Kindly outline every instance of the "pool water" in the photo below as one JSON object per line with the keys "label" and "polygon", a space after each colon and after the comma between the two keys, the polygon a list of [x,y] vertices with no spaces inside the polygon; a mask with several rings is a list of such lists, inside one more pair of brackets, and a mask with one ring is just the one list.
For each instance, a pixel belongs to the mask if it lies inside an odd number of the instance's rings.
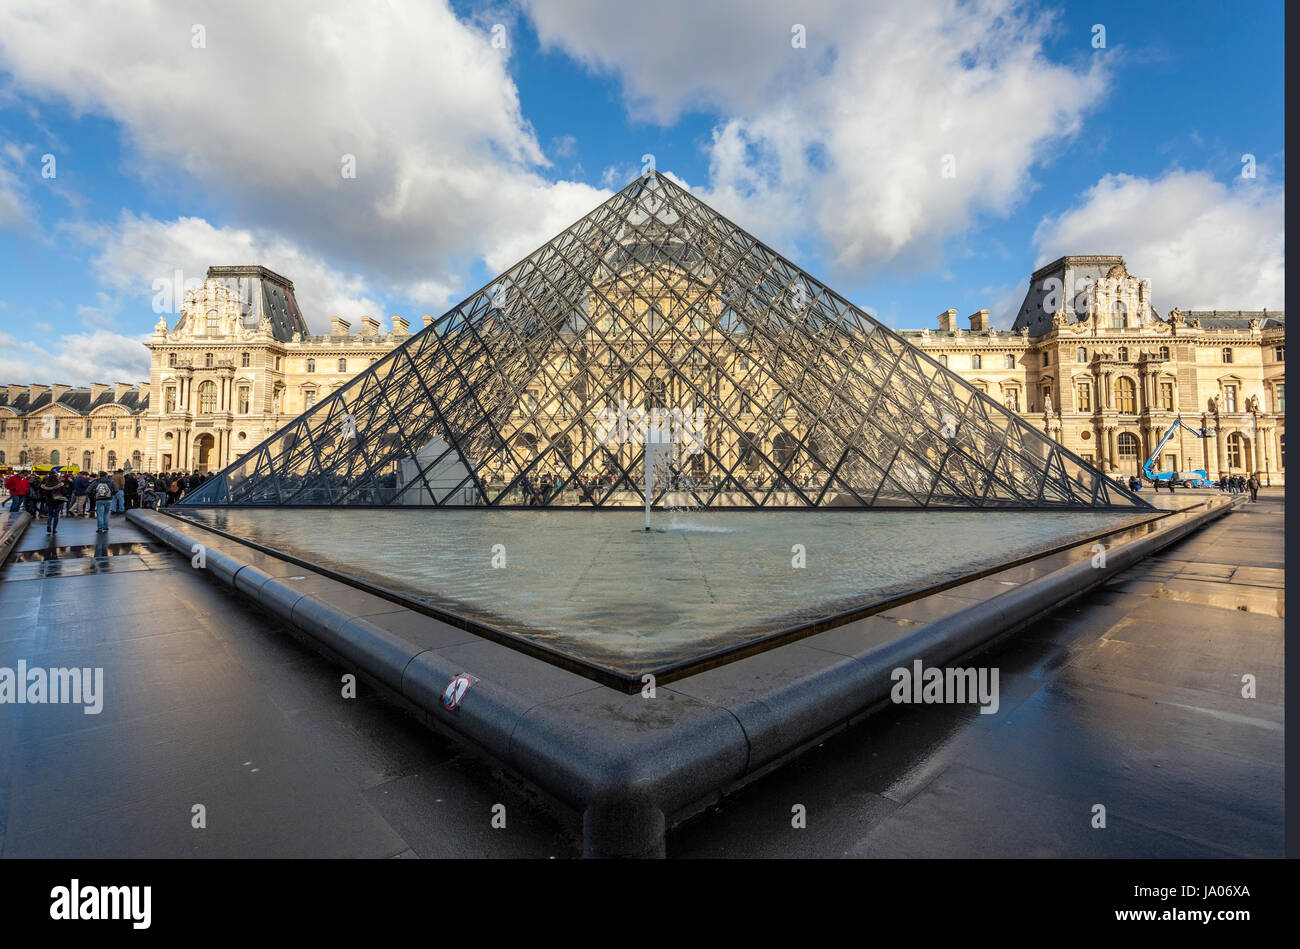
{"label": "pool water", "polygon": [[637,676],[980,571],[1148,518],[1148,514],[1105,512],[935,512],[807,511],[654,513],[655,532],[643,532],[643,514],[633,511],[408,510],[185,508],[182,516],[398,593],[623,676]]}

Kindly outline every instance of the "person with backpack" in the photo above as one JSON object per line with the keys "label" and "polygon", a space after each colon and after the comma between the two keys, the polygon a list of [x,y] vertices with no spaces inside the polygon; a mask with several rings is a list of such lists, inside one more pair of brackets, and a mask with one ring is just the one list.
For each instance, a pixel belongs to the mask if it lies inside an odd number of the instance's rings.
{"label": "person with backpack", "polygon": [[114,483],[105,471],[100,471],[97,478],[88,485],[88,494],[95,507],[97,522],[97,528],[96,533],[107,533],[116,490]]}
{"label": "person with backpack", "polygon": [[50,471],[38,486],[40,503],[45,514],[46,520],[46,532],[51,534],[57,531],[57,525],[62,507],[66,501],[65,490],[65,483],[54,471]]}

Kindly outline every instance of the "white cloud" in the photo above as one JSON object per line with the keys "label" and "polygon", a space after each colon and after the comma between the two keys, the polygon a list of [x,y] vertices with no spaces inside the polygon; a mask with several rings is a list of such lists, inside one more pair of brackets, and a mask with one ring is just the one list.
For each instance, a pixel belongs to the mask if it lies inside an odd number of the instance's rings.
{"label": "white cloud", "polygon": [[1265,178],[1237,179],[1229,186],[1202,171],[1171,170],[1157,180],[1121,174],[1107,175],[1082,194],[1078,203],[1058,217],[1045,219],[1036,228],[1037,267],[1064,254],[1112,253],[1124,255],[1131,273],[1151,281],[1153,298],[1162,313],[1176,306],[1182,309],[1282,309],[1284,305],[1284,193]]}
{"label": "white cloud", "polygon": [[17,384],[58,382],[74,385],[85,385],[92,381],[137,383],[149,379],[150,357],[144,343],[150,338],[148,334],[134,337],[99,329],[86,333],[48,336],[43,343],[19,339],[7,333],[0,333],[0,382]]}
{"label": "white cloud", "polygon": [[[338,315],[355,322],[361,315],[386,316],[364,278],[341,272],[279,235],[245,228],[216,227],[202,218],[186,217],[167,222],[124,212],[113,227],[79,228],[76,233],[96,247],[93,264],[102,285],[124,297],[153,300],[158,291],[154,281],[165,281],[173,305],[168,316],[169,324],[175,324],[184,292],[175,293],[176,273],[180,271],[182,289],[200,284],[210,264],[260,264],[293,280],[299,304],[314,331],[328,332],[330,316]],[[150,311],[150,325],[158,318]]]}
{"label": "white cloud", "polygon": [[[359,4],[343,0],[272,3],[243,0],[203,8],[152,0],[114,7],[51,0],[35,7],[0,6],[0,62],[19,94],[107,116],[119,123],[134,152],[128,164],[145,180],[182,168],[206,191],[223,196],[250,227],[273,227],[305,250],[324,259],[349,260],[396,283],[433,281],[455,286],[472,260],[499,253],[502,242],[539,244],[548,235],[535,225],[557,214],[573,219],[604,196],[595,189],[571,183],[549,184],[542,175],[548,163],[521,111],[517,91],[507,69],[508,50],[493,49],[488,28],[459,21],[444,1]],[[356,156],[356,178],[342,177],[343,155]],[[206,30],[204,49],[191,43],[196,19]],[[304,289],[306,274],[288,273]]]}
{"label": "white cloud", "polygon": [[[982,214],[1006,215],[1033,189],[1030,170],[1078,132],[1082,117],[1106,89],[1100,56],[1077,68],[1051,63],[1041,52],[1051,19],[1009,0],[907,4],[823,3],[793,6],[784,0],[753,0],[740,7],[687,0],[658,0],[651,13],[644,6],[581,0],[524,0],[544,45],[563,49],[597,71],[618,75],[634,118],[667,123],[687,109],[714,109],[723,115],[709,144],[710,185],[698,194],[778,248],[814,242],[836,275],[860,276],[889,264],[896,269],[935,269],[945,240],[968,229]],[[807,48],[793,49],[791,28],[798,22],[806,28]],[[941,177],[943,156],[954,156],[956,177]]]}
{"label": "white cloud", "polygon": [[35,223],[35,214],[30,201],[24,193],[18,169],[21,167],[22,153],[14,143],[7,143],[0,151],[0,228],[27,229]]}

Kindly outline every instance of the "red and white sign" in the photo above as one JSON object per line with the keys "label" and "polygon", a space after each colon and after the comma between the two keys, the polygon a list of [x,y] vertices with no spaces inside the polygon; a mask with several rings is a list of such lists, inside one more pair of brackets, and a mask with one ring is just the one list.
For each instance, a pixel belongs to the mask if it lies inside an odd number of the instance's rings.
{"label": "red and white sign", "polygon": [[443,694],[442,699],[444,706],[449,710],[456,710],[475,679],[467,674],[462,673],[453,678],[448,684]]}

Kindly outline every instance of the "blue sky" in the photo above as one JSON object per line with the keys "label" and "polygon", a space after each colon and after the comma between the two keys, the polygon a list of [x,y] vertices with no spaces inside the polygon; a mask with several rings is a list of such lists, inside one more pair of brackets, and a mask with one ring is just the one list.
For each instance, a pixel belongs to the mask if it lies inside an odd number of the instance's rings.
{"label": "blue sky", "polygon": [[[1282,308],[1283,29],[1281,4],[970,3],[890,4],[777,2],[618,4],[579,0],[519,0],[508,3],[341,4],[147,3],[101,12],[55,2],[0,15],[0,382],[138,380],[148,375],[142,340],[157,321],[155,284],[179,271],[193,284],[209,264],[262,263],[292,278],[313,327],[326,328],[329,316],[438,314],[633,177],[646,153],[700,196],[894,327],[932,326],[940,310],[988,308],[1006,326],[1034,267],[1063,253],[1123,253],[1133,274],[1151,279],[1157,308]],[[357,155],[357,179],[340,178],[341,155]],[[938,174],[943,155],[954,155],[955,178]],[[1255,178],[1242,177],[1242,155],[1255,156]],[[796,24],[804,26],[806,46],[790,44]],[[1095,24],[1105,27],[1105,48],[1094,48]]]}

